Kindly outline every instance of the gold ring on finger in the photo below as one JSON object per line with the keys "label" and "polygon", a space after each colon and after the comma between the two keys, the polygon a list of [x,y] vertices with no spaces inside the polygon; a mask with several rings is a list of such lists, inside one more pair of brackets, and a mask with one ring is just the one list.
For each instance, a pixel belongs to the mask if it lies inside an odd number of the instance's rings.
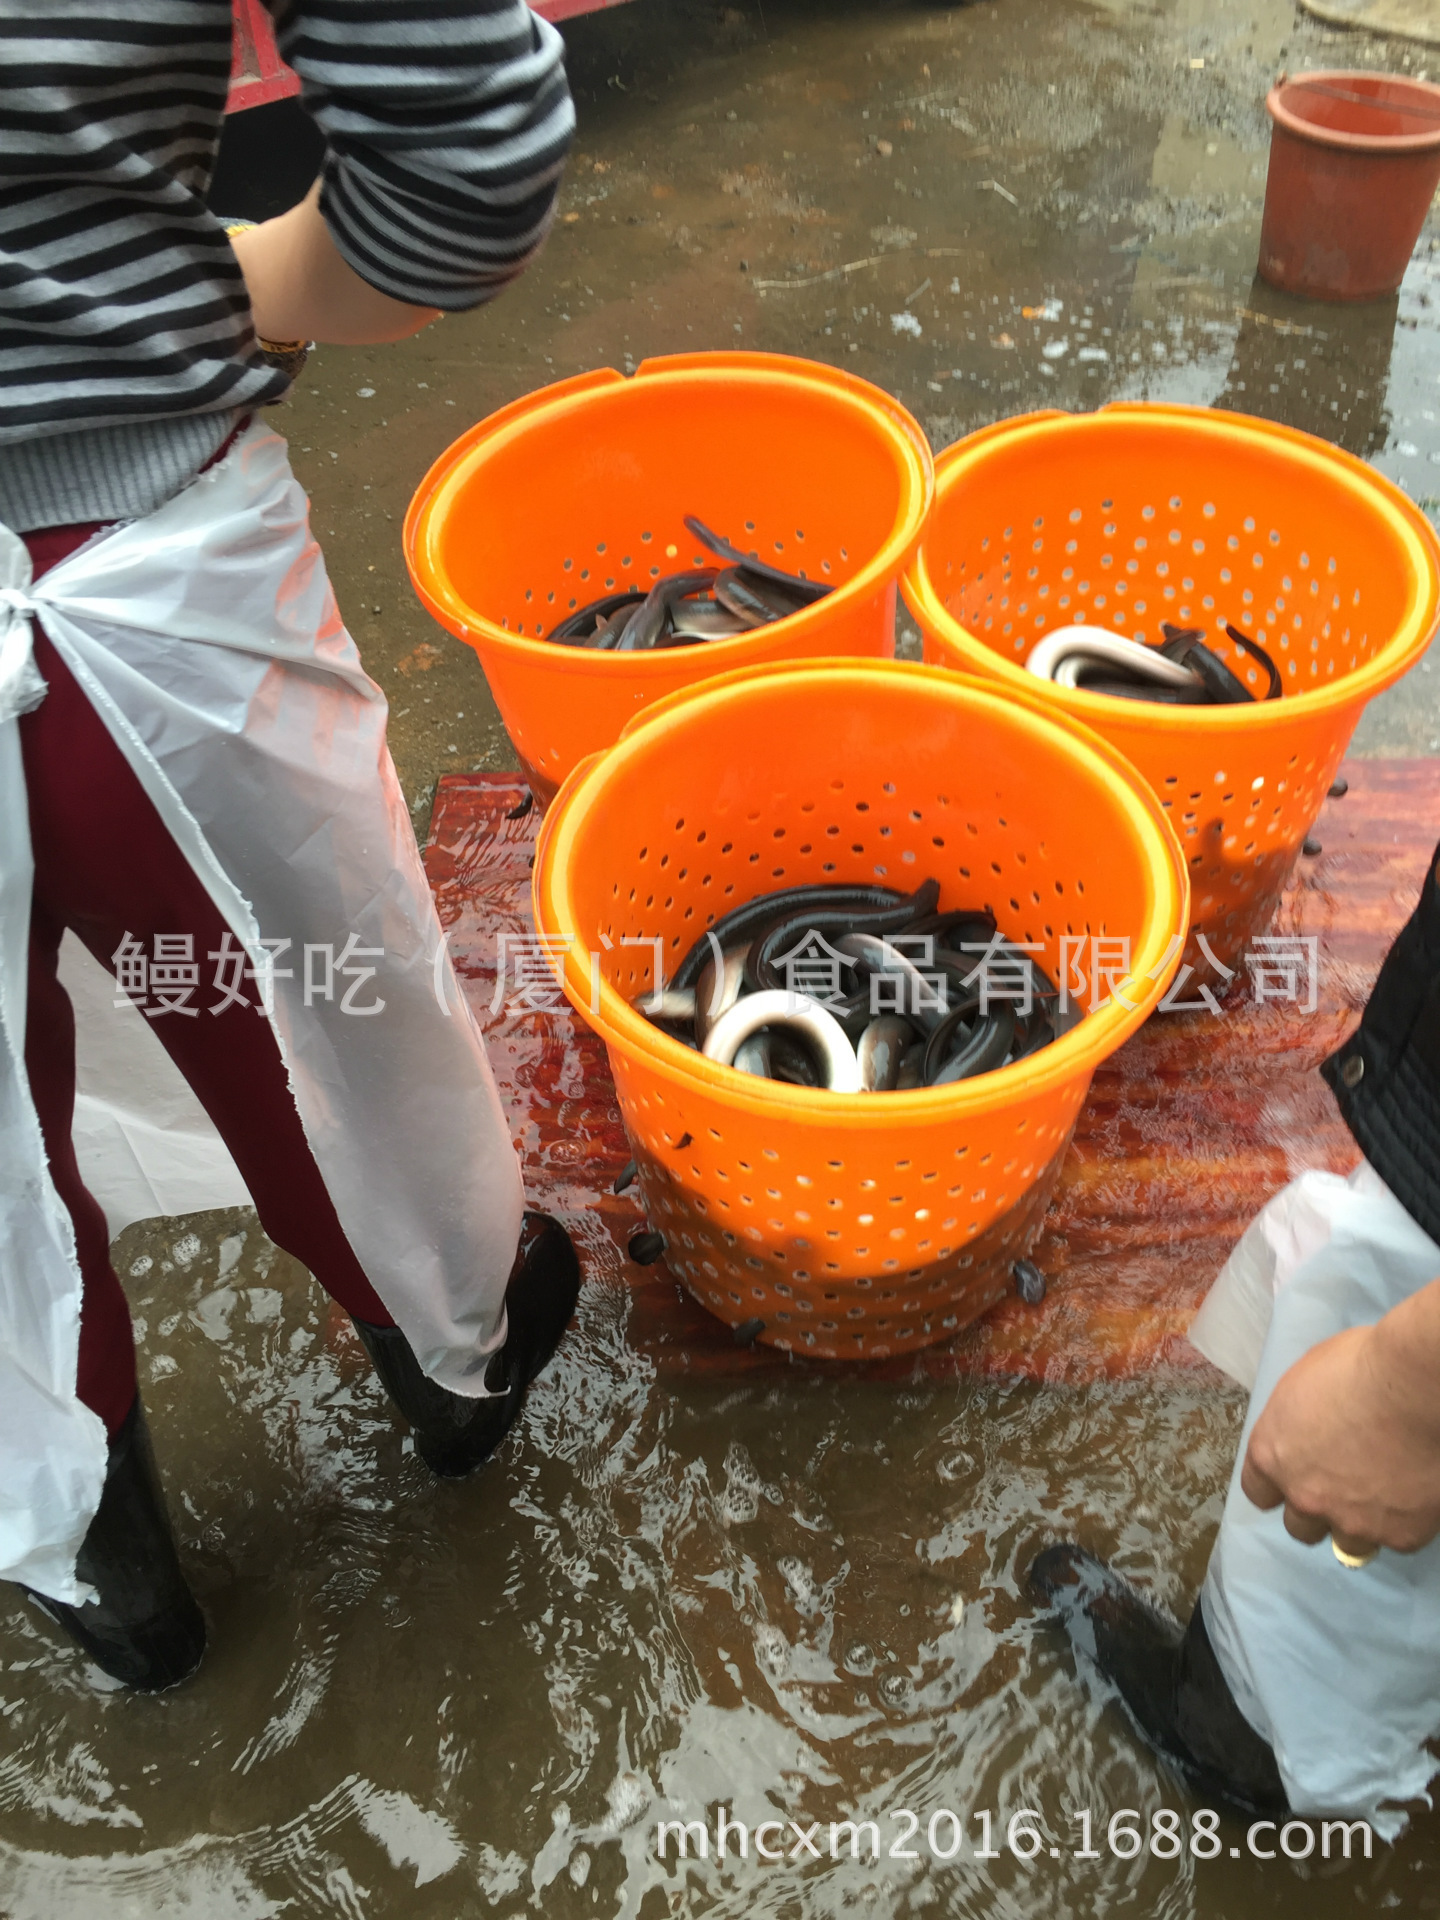
{"label": "gold ring on finger", "polygon": [[1375,1559],[1379,1551],[1378,1547],[1371,1547],[1360,1553],[1353,1553],[1342,1547],[1332,1534],[1331,1547],[1335,1558],[1343,1568],[1353,1570],[1363,1568]]}

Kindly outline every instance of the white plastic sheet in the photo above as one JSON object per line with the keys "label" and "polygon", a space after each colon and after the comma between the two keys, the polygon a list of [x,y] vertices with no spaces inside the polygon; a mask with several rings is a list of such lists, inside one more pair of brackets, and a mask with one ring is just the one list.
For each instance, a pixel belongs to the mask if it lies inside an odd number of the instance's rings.
{"label": "white plastic sheet", "polygon": [[45,690],[34,668],[23,608],[30,567],[23,545],[9,533],[0,538],[0,1573],[68,1599],[85,1597],[74,1580],[74,1557],[102,1488],[106,1455],[103,1423],[75,1399],[80,1288],[71,1223],[48,1177],[38,1122],[23,1068],[30,893],[33,871],[17,717],[37,705]]}
{"label": "white plastic sheet", "polygon": [[249,1204],[250,1194],[225,1144],[139,1007],[118,997],[114,980],[72,933],[66,933],[60,948],[59,978],[74,1008],[76,1028],[76,1093],[72,1135],[82,1180],[104,1212],[112,1238],[134,1221]]}
{"label": "white plastic sheet", "polygon": [[1366,1162],[1348,1178],[1307,1172],[1273,1199],[1243,1236],[1191,1330],[1192,1343],[1253,1391],[1203,1596],[1206,1623],[1224,1674],[1247,1720],[1271,1742],[1292,1808],[1301,1813],[1343,1812],[1370,1819],[1380,1834],[1393,1838],[1405,1821],[1390,1803],[1419,1798],[1440,1764],[1424,1747],[1440,1730],[1440,1540],[1413,1556],[1384,1551],[1364,1569],[1344,1569],[1326,1544],[1307,1549],[1286,1532],[1281,1511],[1260,1512],[1240,1490],[1240,1469],[1251,1431],[1280,1377],[1312,1346],[1348,1328],[1370,1324],[1440,1274],[1440,1248],[1414,1221]]}
{"label": "white plastic sheet", "polygon": [[[386,708],[341,622],[282,439],[256,423],[219,464],[151,516],[109,532],[33,582],[24,544],[0,527],[0,1370],[0,1573],[63,1599],[77,1598],[73,1555],[97,1503],[105,1459],[102,1426],[74,1397],[79,1285],[68,1218],[50,1183],[23,1065],[25,949],[31,864],[16,717],[44,695],[31,658],[31,618],[36,617],[99,713],[270,993],[269,1014],[309,1141],[356,1256],[430,1375],[458,1392],[483,1396],[486,1359],[504,1339],[503,1297],[523,1207],[520,1175],[478,1032],[455,983],[385,742]],[[376,971],[370,980],[328,966],[328,953]]]}

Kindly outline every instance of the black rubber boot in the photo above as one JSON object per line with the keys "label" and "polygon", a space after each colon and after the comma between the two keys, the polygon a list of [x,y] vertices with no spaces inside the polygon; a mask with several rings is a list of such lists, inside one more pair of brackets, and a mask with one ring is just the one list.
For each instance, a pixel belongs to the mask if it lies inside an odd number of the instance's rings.
{"label": "black rubber boot", "polygon": [[1063,1543],[1042,1550],[1031,1567],[1029,1582],[1036,1597],[1052,1605],[1077,1648],[1086,1653],[1117,1689],[1146,1741],[1190,1776],[1200,1790],[1253,1812],[1287,1812],[1288,1804],[1272,1749],[1243,1717],[1220,1670],[1198,1602],[1186,1629],[1143,1598],[1121,1575],[1077,1545]]}
{"label": "black rubber boot", "polygon": [[552,1357],[578,1302],[579,1264],[571,1239],[560,1224],[541,1212],[525,1212],[515,1264],[506,1290],[507,1334],[505,1345],[492,1356],[484,1378],[489,1397],[476,1399],[454,1393],[428,1378],[399,1328],[380,1328],[356,1319],[353,1323],[385,1389],[412,1429],[418,1451],[432,1471],[443,1477],[460,1477],[472,1471],[491,1455],[517,1418],[526,1390]]}
{"label": "black rubber boot", "polygon": [[32,1592],[30,1597],[74,1638],[104,1672],[133,1689],[155,1693],[179,1684],[196,1670],[206,1649],[205,1621],[181,1571],[143,1409],[139,1398],[111,1443],[102,1499],[77,1557],[77,1576],[97,1589],[98,1600],[76,1606]]}

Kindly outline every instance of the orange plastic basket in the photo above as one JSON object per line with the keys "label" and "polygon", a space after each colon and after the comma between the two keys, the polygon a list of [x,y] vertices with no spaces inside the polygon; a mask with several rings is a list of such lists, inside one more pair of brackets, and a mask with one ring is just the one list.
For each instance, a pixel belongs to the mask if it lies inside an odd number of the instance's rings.
{"label": "orange plastic basket", "polygon": [[[871,384],[802,358],[744,353],[707,353],[646,361],[631,379],[607,368],[545,388],[484,420],[447,450],[422,482],[407,514],[404,543],[412,578],[423,602],[444,626],[474,647],[527,778],[543,804],[579,759],[612,743],[637,710],[673,691],[745,663],[839,653],[892,654],[895,583],[916,548],[933,496],[933,467],[924,434],[906,411]],[[777,566],[836,584],[834,593],[781,623],[726,641],[628,655],[566,648],[539,638],[570,611],[606,593],[647,586],[659,575],[714,561],[682,524],[687,512]]]}
{"label": "orange plastic basket", "polygon": [[[882,1357],[942,1340],[1006,1294],[1015,1262],[1033,1243],[1093,1070],[1142,1021],[1173,975],[1189,902],[1184,866],[1156,801],[1126,761],[1097,736],[988,684],[918,664],[836,660],[736,671],[653,708],[568,780],[544,821],[534,874],[535,923],[563,952],[565,994],[605,1040],[650,1222],[665,1236],[667,1262],[704,1305],[733,1326],[760,1318],[763,1342],[825,1357]],[[707,926],[760,891],[813,882],[862,881],[913,887],[932,874],[941,884],[940,907],[988,906],[1009,938],[1037,942],[1040,964],[1058,971],[1062,937],[1097,933],[1130,940],[1131,980],[1063,1037],[1023,1062],[958,1086],[876,1095],[843,1095],[742,1077],[671,1040],[630,1004],[653,986],[658,937],[668,974]]]}
{"label": "orange plastic basket", "polygon": [[[1201,982],[1219,980],[1266,925],[1368,699],[1405,673],[1433,637],[1440,607],[1440,549],[1426,519],[1396,490],[1361,462],[1312,437],[1259,420],[1189,407],[1117,404],[1090,415],[1036,414],[1004,422],[957,443],[938,461],[936,510],[903,588],[924,634],[925,657],[1041,696],[1115,743],[1155,790],[1180,840],[1190,869],[1193,921],[1184,958]],[[1161,622],[1208,628],[1206,641],[1248,685],[1264,691],[1262,671],[1225,636],[1227,620],[1264,644],[1282,671],[1284,697],[1247,706],[1170,708],[1057,687],[1024,671],[1025,658],[1045,631],[1072,623],[1100,624],[1137,639],[1157,641]]]}

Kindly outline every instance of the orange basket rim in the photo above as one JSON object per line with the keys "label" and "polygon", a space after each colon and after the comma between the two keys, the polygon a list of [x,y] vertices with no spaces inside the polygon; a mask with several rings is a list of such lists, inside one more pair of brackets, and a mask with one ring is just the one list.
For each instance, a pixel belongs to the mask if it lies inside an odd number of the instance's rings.
{"label": "orange basket rim", "polygon": [[[735,1110],[847,1128],[896,1128],[958,1115],[977,1116],[1055,1091],[1097,1068],[1149,1016],[1179,969],[1190,894],[1188,868],[1158,801],[1126,757],[1096,733],[1030,694],[1018,700],[992,681],[928,664],[846,658],[770,663],[735,670],[658,701],[632,720],[615,745],[580,762],[567,777],[542,821],[531,881],[536,929],[565,938],[565,950],[546,950],[568,1001],[605,1041],[637,1056],[670,1084],[702,1092]],[[769,681],[802,683],[821,675],[831,687],[848,682],[855,697],[862,700],[877,677],[928,685],[939,699],[1029,733],[1034,743],[1057,747],[1118,801],[1141,843],[1149,888],[1148,923],[1126,983],[1130,1006],[1115,998],[1048,1046],[1021,1062],[952,1086],[889,1092],[877,1106],[877,1096],[795,1088],[756,1077],[737,1087],[735,1073],[665,1035],[602,979],[597,1007],[592,1005],[591,954],[573,928],[577,918],[568,879],[571,856],[584,821],[659,735],[683,730],[701,712],[711,721],[723,707]]]}
{"label": "orange basket rim", "polygon": [[450,585],[438,558],[435,526],[454,497],[492,453],[527,431],[538,417],[582,410],[591,400],[642,380],[782,382],[827,391],[836,402],[863,414],[885,436],[901,478],[901,497],[890,533],[872,558],[822,600],[754,632],[705,643],[706,657],[741,665],[761,633],[772,643],[776,626],[794,630],[799,644],[812,627],[885,588],[913,560],[929,519],[935,491],[934,463],[927,438],[914,417],[882,389],[843,370],[797,356],[746,351],[715,351],[647,358],[631,376],[607,366],[542,387],[491,413],[456,439],[431,466],[412,497],[403,526],[403,549],[412,584],[425,607],[448,632],[472,645],[558,665],[583,675],[612,673],[619,658],[631,674],[664,678],[675,670],[670,650],[619,655],[584,649],[564,649],[561,663],[554,643],[505,628],[470,606]]}
{"label": "orange basket rim", "polygon": [[[1054,432],[1087,433],[1142,421],[1259,445],[1279,444],[1308,468],[1323,467],[1328,478],[1342,477],[1360,510],[1384,522],[1410,553],[1410,598],[1396,631],[1372,659],[1334,681],[1249,706],[1183,707],[1147,704],[1144,723],[1158,735],[1230,736],[1237,730],[1262,731],[1282,723],[1300,707],[1310,716],[1370,699],[1400,678],[1430,643],[1440,622],[1440,541],[1424,514],[1396,487],[1358,458],[1316,437],[1273,422],[1180,403],[1114,402],[1088,414],[1045,409],[986,426],[951,446],[936,460],[936,508],[1002,444],[1033,438],[1042,443]],[[1104,695],[1055,686],[991,649],[949,610],[932,580],[926,548],[927,528],[901,581],[904,599],[924,631],[972,671],[1021,692],[1042,688],[1042,698],[1071,717],[1101,728],[1116,723],[1118,702]]]}

